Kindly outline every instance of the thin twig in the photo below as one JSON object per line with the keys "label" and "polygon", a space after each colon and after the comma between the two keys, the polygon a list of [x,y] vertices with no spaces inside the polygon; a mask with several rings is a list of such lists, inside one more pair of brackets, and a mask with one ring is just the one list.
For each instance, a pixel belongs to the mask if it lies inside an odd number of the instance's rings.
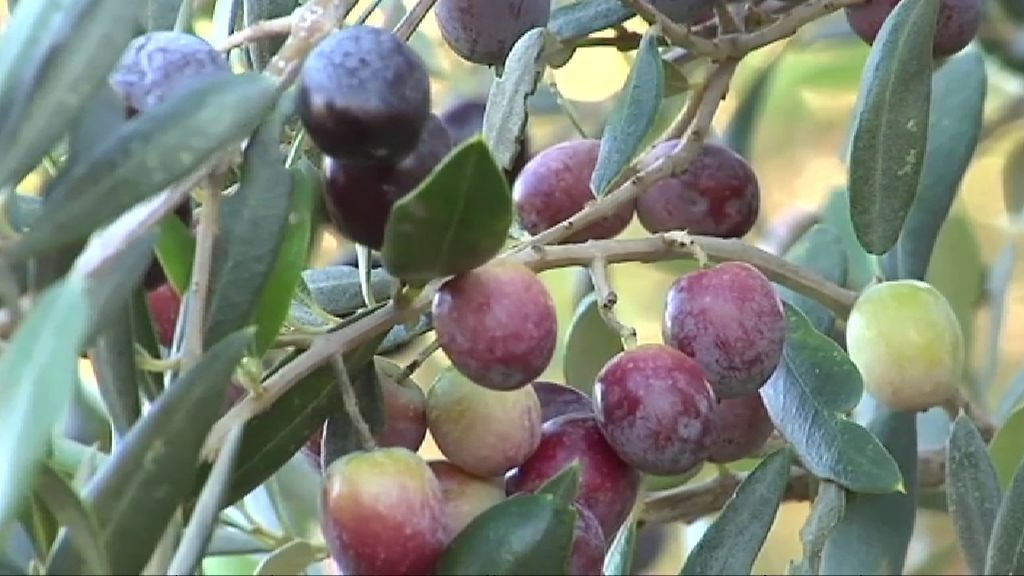
{"label": "thin twig", "polygon": [[552,76],[547,82],[548,85],[559,106],[563,111],[570,122],[573,126],[580,137],[587,140],[589,137],[572,105],[564,96],[559,89],[555,80]]}
{"label": "thin twig", "polygon": [[334,356],[330,361],[341,392],[344,408],[359,437],[361,446],[366,450],[376,449],[376,442],[369,427],[360,410],[353,386],[341,355]]}
{"label": "thin twig", "polygon": [[394,32],[396,36],[404,41],[408,41],[432,7],[433,7],[437,0],[419,0],[400,22],[396,27]]}
{"label": "thin twig", "polygon": [[634,348],[637,343],[637,333],[635,329],[619,320],[614,310],[618,297],[611,285],[608,275],[608,263],[604,256],[599,255],[590,262],[589,270],[596,295],[598,299],[598,310],[602,318],[609,327],[618,334],[626,350]]}
{"label": "thin twig", "polygon": [[407,364],[403,369],[396,380],[400,383],[412,376],[436,351],[440,349],[440,345],[438,340],[434,339],[416,355],[416,357]]}
{"label": "thin twig", "polygon": [[[783,259],[738,240],[689,235],[677,232],[633,239],[592,240],[585,243],[535,247],[499,258],[499,260],[518,261],[537,271],[570,266],[587,266],[600,255],[608,264],[630,262],[652,262],[690,258],[697,259],[700,253],[712,261],[743,261],[757,267],[771,280],[819,301],[841,318],[846,318],[858,294],[831,283],[820,276]],[[221,441],[230,427],[239,421],[243,422],[267,409],[284,393],[335,355],[349,350],[403,322],[419,317],[429,306],[443,278],[432,281],[410,301],[401,305],[389,302],[376,311],[340,329],[314,339],[307,350],[272,375],[264,384],[261,395],[247,397],[233,407],[217,424],[207,440],[204,457],[213,458]]]}
{"label": "thin twig", "polygon": [[[682,486],[649,494],[645,501],[641,520],[646,524],[660,524],[676,522],[690,523],[717,512],[725,506],[747,474],[735,474],[727,476],[719,476],[698,484]],[[917,469],[919,490],[941,488],[945,482],[945,449],[931,449],[919,452]],[[784,493],[784,501],[806,501],[811,499],[814,493],[812,489],[816,478],[801,467],[794,467]]]}
{"label": "thin twig", "polygon": [[720,103],[726,93],[738,62],[730,60],[719,65],[710,76],[701,100],[691,105],[695,107],[693,124],[686,138],[682,140],[673,152],[658,160],[650,166],[627,180],[627,182],[566,220],[535,236],[518,248],[522,249],[554,243],[618,210],[622,206],[632,201],[660,180],[685,170],[698,154],[709,131],[712,121]]}
{"label": "thin twig", "polygon": [[309,53],[320,41],[337,28],[354,5],[357,0],[310,0],[293,12],[291,30],[287,39],[265,69],[265,73],[286,83]]}
{"label": "thin twig", "polygon": [[221,52],[227,52],[242,45],[266,39],[287,35],[292,30],[294,15],[289,15],[267,20],[261,20],[226,37],[216,49]]}
{"label": "thin twig", "polygon": [[373,0],[370,6],[369,5],[357,19],[355,23],[360,25],[364,24],[370,17],[380,6],[383,0]]}
{"label": "thin twig", "polygon": [[202,355],[204,346],[203,337],[206,325],[206,314],[211,281],[213,250],[218,228],[221,198],[221,191],[215,187],[204,194],[196,234],[196,245],[188,295],[187,317],[184,326],[185,332],[181,352],[181,368],[183,372],[192,368]]}

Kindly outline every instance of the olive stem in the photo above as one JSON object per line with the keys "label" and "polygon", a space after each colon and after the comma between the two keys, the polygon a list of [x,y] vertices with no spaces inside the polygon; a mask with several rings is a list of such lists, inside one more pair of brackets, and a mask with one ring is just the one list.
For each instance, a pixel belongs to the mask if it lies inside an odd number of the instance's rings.
{"label": "olive stem", "polygon": [[[771,280],[820,302],[842,319],[847,316],[859,294],[834,284],[810,271],[737,239],[728,239],[672,232],[643,238],[594,240],[583,243],[548,246],[534,246],[527,250],[500,257],[497,261],[518,261],[537,271],[574,266],[589,266],[598,255],[608,263],[653,262],[688,258],[696,260],[705,257],[711,262],[742,261],[755,266]],[[441,278],[433,281],[403,302],[390,301],[379,309],[337,330],[315,338],[306,350],[266,380],[261,396],[248,396],[237,404],[214,426],[203,452],[205,458],[213,458],[227,431],[239,420],[244,421],[266,410],[284,393],[335,355],[350,350],[396,325],[418,317],[428,308],[438,287],[445,279]]]}
{"label": "olive stem", "polygon": [[293,13],[285,16],[256,22],[247,27],[230,34],[217,46],[217,50],[224,53],[248,43],[270,38],[287,35],[291,31],[294,18]]}
{"label": "olive stem", "polygon": [[212,186],[201,196],[202,202],[196,233],[196,247],[188,294],[188,304],[185,308],[186,318],[184,325],[184,335],[181,350],[181,372],[187,371],[192,368],[203,354],[203,339],[212,271],[213,250],[218,229],[221,195],[218,186]]}
{"label": "olive stem", "polygon": [[409,362],[403,369],[397,378],[397,382],[403,382],[414,374],[436,351],[440,349],[440,342],[435,338],[425,347],[417,353],[416,357]]}
{"label": "olive stem", "polygon": [[419,26],[427,14],[435,4],[437,0],[419,0],[398,24],[395,29],[394,34],[400,39],[407,42],[412,35]]}
{"label": "olive stem", "polygon": [[344,408],[356,431],[361,445],[364,450],[374,450],[377,445],[370,428],[361,413],[352,383],[341,355],[336,355],[331,358],[331,365],[335,374],[341,393]]}
{"label": "olive stem", "polygon": [[[649,494],[645,501],[641,521],[646,524],[663,524],[676,522],[691,523],[721,510],[732,497],[735,491],[748,474],[734,474],[718,475],[711,479],[697,484],[685,485]],[[918,458],[918,489],[940,488],[944,485],[946,460],[944,448],[920,451]],[[813,498],[815,477],[802,468],[795,468],[784,491],[784,501],[807,501]]]}
{"label": "olive stem", "polygon": [[618,299],[617,294],[612,287],[608,274],[608,263],[602,255],[597,255],[590,263],[589,270],[598,302],[598,311],[604,321],[612,330],[618,334],[627,351],[637,346],[637,333],[635,328],[620,321],[617,316],[614,309]]}

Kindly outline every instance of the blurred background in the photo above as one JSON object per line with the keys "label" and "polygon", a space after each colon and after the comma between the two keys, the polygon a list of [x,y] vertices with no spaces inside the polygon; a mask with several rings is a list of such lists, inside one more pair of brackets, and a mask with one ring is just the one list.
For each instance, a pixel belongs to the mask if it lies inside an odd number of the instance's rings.
{"label": "blurred background", "polygon": [[[760,181],[762,203],[758,224],[746,240],[766,244],[797,221],[819,211],[835,189],[846,184],[844,150],[868,47],[850,33],[840,12],[807,28],[794,40],[760,50],[744,60],[713,127],[720,133],[725,130],[742,100],[756,83],[763,82],[764,89],[748,155]],[[1024,137],[1020,103],[1024,97],[1024,73],[1014,71],[1010,63],[1024,69],[1024,24],[1014,25],[1001,16],[988,22],[985,48],[999,53],[986,55],[989,83],[984,134],[933,258],[929,277],[959,309],[977,373],[992,375],[985,393],[994,411],[1002,395],[1024,376],[1024,275],[1018,271],[1008,286],[1002,318],[986,286],[990,267],[1013,246],[1021,248],[1022,227],[1006,214],[1004,195],[1024,196]],[[528,130],[532,153],[580,135],[568,114],[575,116],[587,137],[599,138],[606,117],[631,67],[631,55],[609,47],[579,49],[567,65],[547,72],[531,102]],[[625,264],[614,267],[612,279],[619,296],[620,317],[637,328],[641,342],[659,342],[663,295],[675,278],[692,267],[685,261],[649,265]],[[431,14],[410,42],[427,62],[432,75],[435,113],[464,98],[485,98],[495,72],[461,60],[445,47]],[[944,513],[920,509],[905,572],[929,574],[965,574],[950,521]],[[640,574],[676,573],[689,546],[695,544],[707,522],[646,529],[641,546]],[[807,503],[785,503],[755,568],[755,573],[784,573],[790,560],[802,556],[798,532],[808,512]],[[565,269],[542,274],[557,303],[562,336],[568,326],[578,294],[581,270]],[[350,247],[324,225],[312,266],[333,264]],[[944,413],[936,412],[922,416],[922,447],[943,444],[948,424]],[[257,560],[245,557],[223,557],[206,562],[207,573],[250,573]],[[368,23],[392,27],[414,0],[386,0]],[[435,354],[414,377],[425,389],[444,365],[443,354]],[[212,2],[201,2],[195,32],[210,38]],[[406,361],[431,340],[424,336],[397,355],[397,361]],[[543,378],[563,382],[559,352]],[[420,452],[427,458],[441,457],[429,437]],[[685,93],[666,101],[666,115],[683,104]],[[623,236],[641,236],[645,233],[635,221]],[[645,23],[636,19],[625,24],[628,29],[643,32]],[[701,68],[685,69],[691,81],[700,81]],[[362,0],[352,13],[360,14],[370,2]],[[316,498],[317,494],[291,494],[292,498]],[[7,15],[0,9],[0,29]]]}

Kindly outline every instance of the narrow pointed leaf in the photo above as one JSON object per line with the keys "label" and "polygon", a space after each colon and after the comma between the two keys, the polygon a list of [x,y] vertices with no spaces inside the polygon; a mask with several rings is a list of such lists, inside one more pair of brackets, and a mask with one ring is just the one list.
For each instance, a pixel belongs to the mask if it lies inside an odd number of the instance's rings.
{"label": "narrow pointed leaf", "polygon": [[[83,497],[95,512],[100,531],[100,539],[109,557],[113,573],[139,573],[146,564],[178,505],[182,502],[195,480],[199,452],[207,434],[220,412],[228,382],[244,351],[251,342],[251,331],[247,330],[229,336],[211,348],[192,369],[182,376],[158,398],[144,418],[134,427],[86,487]],[[76,536],[69,530],[58,543],[52,566],[55,573],[75,573],[80,560],[65,540]]]}
{"label": "narrow pointed leaf", "polygon": [[789,478],[793,455],[789,448],[783,448],[765,458],[744,480],[714,522],[688,556],[680,575],[713,574],[750,574],[755,560],[761,549],[778,512]]}
{"label": "narrow pointed leaf", "polygon": [[863,77],[859,109],[854,121],[849,163],[850,207],[857,238],[868,253],[881,254],[889,250],[896,242],[917,192],[921,177],[929,128],[928,124],[932,85],[933,45],[938,16],[939,2],[918,0],[899,3],[886,20],[873,44]]}
{"label": "narrow pointed leaf", "polygon": [[873,279],[874,270],[871,258],[864,249],[859,242],[851,222],[849,198],[849,192],[844,188],[837,188],[829,196],[822,209],[822,224],[829,226],[841,237],[846,250],[848,270],[845,286],[850,289],[859,291],[868,285]]}
{"label": "narrow pointed leaf", "polygon": [[185,294],[188,288],[195,249],[195,239],[192,233],[182,220],[173,215],[166,217],[160,222],[155,247],[156,256],[170,283],[179,294]]}
{"label": "narrow pointed leaf", "polygon": [[261,355],[271,346],[288,314],[292,297],[301,274],[307,263],[306,257],[312,237],[312,219],[316,198],[319,194],[319,181],[313,165],[307,159],[302,159],[299,165],[291,169],[292,191],[285,232],[273,268],[270,273],[256,307],[254,318],[257,329],[255,340],[256,354]]}
{"label": "narrow pointed leaf", "polygon": [[[989,453],[999,478],[1001,487],[1005,488],[1010,485],[1015,471],[1024,463],[1024,444],[1020,440],[1024,435],[1024,406],[1018,406],[1005,420],[996,432],[989,446]],[[1024,383],[1024,377],[1020,380]]]}
{"label": "narrow pointed leaf", "polygon": [[658,47],[658,35],[653,27],[645,33],[635,57],[632,68],[609,116],[602,136],[597,162],[590,181],[591,190],[596,197],[604,196],[620,174],[630,163],[639,151],[641,145],[654,123],[664,91],[664,78],[662,61]]}
{"label": "narrow pointed leaf", "polygon": [[941,228],[952,206],[961,182],[975,152],[982,123],[987,89],[986,67],[980,51],[971,49],[952,57],[939,68],[932,80],[927,143],[918,189],[896,246],[900,278],[924,279]]}
{"label": "narrow pointed leaf", "polygon": [[575,512],[557,501],[553,496],[544,494],[525,494],[514,496],[492,507],[475,518],[449,545],[440,558],[436,572],[439,576],[456,575],[545,575],[565,573],[575,525]]}
{"label": "narrow pointed leaf", "polygon": [[1020,466],[1016,472],[1000,505],[993,528],[985,565],[984,574],[1024,574],[1024,466]]}
{"label": "narrow pointed leaf", "polygon": [[805,316],[787,303],[787,340],[779,367],[760,391],[771,418],[782,435],[790,441],[807,469],[821,478],[829,479],[855,492],[886,493],[901,489],[902,481],[897,463],[876,438],[861,426],[849,420],[845,415],[853,409],[860,399],[863,387],[859,370],[837,344],[813,328]]}
{"label": "narrow pointed leaf", "polygon": [[971,572],[977,574],[983,573],[991,533],[1002,497],[1002,492],[984,440],[974,425],[966,415],[960,414],[955,420],[947,446],[946,490],[949,511],[957,533],[959,543]]}
{"label": "narrow pointed leaf", "polygon": [[847,492],[845,514],[830,536],[822,553],[821,574],[852,573],[879,576],[902,573],[916,518],[917,467],[917,452],[918,440],[915,413],[893,412],[878,404],[867,429],[878,438],[896,461],[907,493],[874,494]]}
{"label": "narrow pointed leaf", "polygon": [[247,145],[244,154],[241,177],[237,191],[223,200],[219,213],[218,230],[214,243],[209,305],[205,341],[213,343],[226,335],[249,324],[273,268],[286,230],[293,187],[293,177],[284,166],[284,156],[280,146],[280,135],[286,112],[280,110],[263,122]]}
{"label": "narrow pointed leaf", "polygon": [[303,574],[308,566],[317,560],[317,553],[307,541],[295,540],[284,545],[265,557],[254,572],[256,576],[263,575]]}
{"label": "narrow pointed leaf", "polygon": [[72,544],[79,552],[88,574],[102,575],[111,573],[110,565],[104,549],[98,539],[99,530],[93,514],[80,499],[73,486],[66,481],[56,470],[47,465],[42,467],[37,479],[36,489],[61,525],[74,532],[75,536]]}
{"label": "narrow pointed leaf", "polygon": [[784,47],[772,60],[767,66],[760,70],[742,98],[736,111],[731,118],[723,136],[726,145],[738,154],[749,160],[751,159],[756,127],[770,93],[768,89],[776,76],[776,72],[784,58],[787,48]]}
{"label": "narrow pointed leaf", "polygon": [[[77,2],[47,3],[60,23],[48,34],[44,33],[37,37],[38,46],[30,49],[26,59],[15,65],[23,68],[11,85],[5,83],[0,94],[0,105],[7,108],[0,114],[0,141],[19,143],[8,148],[0,159],[0,188],[20,181],[56,143],[65,132],[69,123],[83,108],[104,82],[137,30],[138,22],[135,11],[126,8],[121,0],[84,0]],[[11,35],[14,46],[2,45],[0,49],[18,51],[17,36]],[[18,12],[30,13],[31,8],[22,7]],[[28,23],[13,21],[11,27]]]}
{"label": "narrow pointed leaf", "polygon": [[163,30],[173,30],[177,21],[179,13],[183,0],[144,0],[143,15],[143,24],[148,31]]}
{"label": "narrow pointed leaf", "polygon": [[79,279],[71,278],[46,291],[37,301],[33,309],[20,325],[0,356],[0,398],[4,399],[0,404],[0,459],[4,464],[0,469],[0,526],[14,517],[21,502],[27,495],[38,466],[50,442],[51,432],[62,417],[76,380],[79,349],[82,344],[87,326],[88,305],[85,287]]}
{"label": "narrow pointed leaf", "polygon": [[603,568],[603,573],[607,576],[625,576],[633,574],[632,565],[635,552],[638,532],[636,512],[634,510],[619,529],[606,552]]}
{"label": "narrow pointed leaf", "polygon": [[236,429],[229,434],[215,461],[210,474],[205,483],[183,533],[182,537],[168,568],[168,574],[193,574],[200,565],[216,529],[230,481],[231,472],[240,447],[241,429]]}
{"label": "narrow pointed leaf", "polygon": [[565,505],[571,505],[575,499],[579,488],[580,476],[580,464],[578,460],[574,460],[570,465],[566,467],[558,474],[551,478],[538,488],[535,493],[551,494],[555,499]]}
{"label": "narrow pointed leaf", "polygon": [[1004,160],[1003,177],[1003,189],[1005,210],[1013,218],[1020,219],[1024,214],[1024,140],[1020,140],[1014,147]]}
{"label": "narrow pointed leaf", "polygon": [[597,375],[607,361],[624,349],[621,337],[611,329],[601,316],[599,310],[599,303],[596,294],[590,293],[580,301],[572,318],[566,335],[563,368],[567,384],[588,394],[592,392]]}
{"label": "narrow pointed leaf", "polygon": [[[839,234],[826,224],[815,224],[786,252],[785,259],[813,272],[833,283],[841,286],[846,284],[848,273],[848,259],[843,241]],[[783,286],[777,286],[780,297],[801,311],[808,319],[816,330],[826,334],[831,331],[835,321],[834,315],[825,307],[815,300]]]}
{"label": "narrow pointed leaf", "polygon": [[510,169],[521,148],[527,117],[527,100],[533,95],[546,67],[541,57],[548,42],[548,31],[542,28],[537,28],[527,32],[516,41],[506,59],[501,77],[494,81],[489,93],[482,125],[482,134],[498,165],[503,169]]}
{"label": "narrow pointed leaf", "polygon": [[621,23],[634,16],[634,12],[619,0],[580,0],[573,3],[561,6],[552,12],[548,29],[563,42],[577,38],[581,38],[593,33]]}
{"label": "narrow pointed leaf", "polygon": [[507,180],[482,139],[474,138],[455,149],[431,175],[411,193],[395,203],[386,226],[382,255],[384,266],[392,276],[411,282],[424,283],[435,278],[466,272],[485,263],[498,253],[504,244],[512,221],[512,202]]}
{"label": "narrow pointed leaf", "polygon": [[11,247],[8,254],[14,260],[23,259],[79,240],[132,206],[148,198],[179,179],[188,175],[226,145],[240,140],[252,130],[276,99],[277,91],[272,80],[257,74],[248,73],[239,75],[218,75],[204,77],[160,105],[127,123],[100,148],[88,157],[72,164],[55,179],[48,190],[42,216],[33,227]]}

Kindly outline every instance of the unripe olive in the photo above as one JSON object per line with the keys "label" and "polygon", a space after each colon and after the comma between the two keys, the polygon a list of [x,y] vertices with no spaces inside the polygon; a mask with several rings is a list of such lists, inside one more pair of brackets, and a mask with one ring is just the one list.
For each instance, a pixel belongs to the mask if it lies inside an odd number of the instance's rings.
{"label": "unripe olive", "polygon": [[949,303],[941,293],[929,284],[915,280],[899,280],[874,285],[865,290],[854,305],[847,322],[846,342],[849,355],[861,373],[866,390],[882,403],[897,411],[925,410],[943,403],[956,395],[958,382],[963,376],[965,357],[964,340],[958,320]]}

